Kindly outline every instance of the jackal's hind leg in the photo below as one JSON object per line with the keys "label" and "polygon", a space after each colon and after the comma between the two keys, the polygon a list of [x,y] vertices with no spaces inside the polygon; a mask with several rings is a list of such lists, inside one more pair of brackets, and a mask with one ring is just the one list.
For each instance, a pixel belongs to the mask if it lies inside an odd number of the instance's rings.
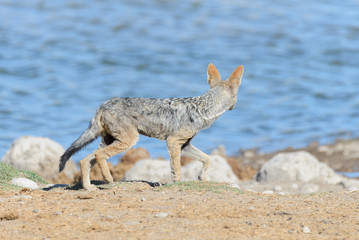
{"label": "jackal's hind leg", "polygon": [[188,144],[184,149],[183,147],[182,153],[191,157],[195,160],[198,160],[202,162],[203,164],[203,166],[201,174],[199,176],[199,180],[203,181],[207,181],[208,179],[208,172],[210,164],[210,157],[206,154],[201,151],[191,144]]}
{"label": "jackal's hind leg", "polygon": [[95,190],[97,189],[96,186],[92,185],[90,181],[90,173],[91,167],[95,165],[96,163],[95,157],[94,153],[92,153],[80,161],[81,173],[82,184],[84,189],[89,190]]}
{"label": "jackal's hind leg", "polygon": [[[80,161],[81,173],[81,178],[83,186],[86,190],[95,190],[97,189],[96,186],[92,185],[90,181],[90,171],[92,167],[96,164],[96,160],[95,155],[93,152],[86,157]],[[98,149],[100,149],[107,146],[107,145],[103,140],[100,145],[99,144]]]}
{"label": "jackal's hind leg", "polygon": [[108,166],[106,160],[111,157],[117,154],[125,151],[131,147],[136,143],[138,139],[138,135],[137,134],[137,138],[131,139],[131,141],[126,141],[129,143],[125,143],[116,139],[114,142],[107,146],[101,149],[96,150],[94,154],[95,154],[96,162],[98,165],[100,169],[104,179],[107,183],[111,183],[113,182],[113,178],[108,168]]}

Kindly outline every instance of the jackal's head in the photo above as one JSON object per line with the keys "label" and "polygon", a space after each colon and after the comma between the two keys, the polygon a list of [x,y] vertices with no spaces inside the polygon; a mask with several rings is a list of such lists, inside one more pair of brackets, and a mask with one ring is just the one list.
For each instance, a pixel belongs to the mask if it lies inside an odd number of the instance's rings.
{"label": "jackal's head", "polygon": [[237,99],[237,95],[238,89],[241,84],[241,79],[243,75],[243,66],[241,65],[236,68],[227,80],[222,80],[220,75],[218,71],[215,66],[211,63],[208,65],[207,76],[208,83],[211,89],[214,88],[218,88],[221,93],[222,96],[223,94],[223,98],[228,98],[230,99],[225,99],[230,102],[230,106],[228,110],[232,110],[234,107],[236,103]]}

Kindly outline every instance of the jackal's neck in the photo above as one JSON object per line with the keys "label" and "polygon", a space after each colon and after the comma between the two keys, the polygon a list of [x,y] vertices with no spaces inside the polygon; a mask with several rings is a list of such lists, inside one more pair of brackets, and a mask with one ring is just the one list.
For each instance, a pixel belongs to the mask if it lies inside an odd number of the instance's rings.
{"label": "jackal's neck", "polygon": [[213,88],[208,91],[204,94],[202,96],[198,97],[198,103],[197,101],[198,110],[204,119],[209,121],[213,120],[214,121],[216,119],[231,107],[230,99],[228,94],[224,89],[218,88]]}

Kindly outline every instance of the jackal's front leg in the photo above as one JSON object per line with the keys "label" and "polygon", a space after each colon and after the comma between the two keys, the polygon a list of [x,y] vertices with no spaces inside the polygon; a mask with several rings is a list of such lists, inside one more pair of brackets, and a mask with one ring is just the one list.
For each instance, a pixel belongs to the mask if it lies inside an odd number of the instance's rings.
{"label": "jackal's front leg", "polygon": [[177,138],[173,137],[169,137],[166,141],[167,142],[167,146],[170,158],[171,175],[173,183],[174,182],[179,182],[181,179],[181,166],[180,161],[181,147],[183,143],[183,141],[182,141]]}
{"label": "jackal's front leg", "polygon": [[191,144],[188,144],[182,151],[183,154],[192,157],[193,159],[201,161],[203,164],[203,166],[201,174],[199,176],[199,180],[203,181],[207,181],[208,179],[208,172],[210,164],[210,158],[209,156],[198,149]]}

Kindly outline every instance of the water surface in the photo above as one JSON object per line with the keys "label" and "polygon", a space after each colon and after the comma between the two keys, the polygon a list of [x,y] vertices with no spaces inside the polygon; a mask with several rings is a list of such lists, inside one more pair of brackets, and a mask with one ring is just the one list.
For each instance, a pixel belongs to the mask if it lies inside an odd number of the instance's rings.
{"label": "water surface", "polygon": [[[339,138],[355,137],[359,135],[359,98],[358,94],[359,60],[359,2],[354,0],[342,2],[321,0],[317,1],[206,1],[202,0],[186,1],[77,1],[69,0],[37,1],[0,1],[0,156],[4,155],[14,139],[24,135],[46,136],[67,147],[82,133],[98,106],[104,101],[115,96],[148,97],[182,97],[202,95],[208,88],[206,81],[206,68],[210,62],[215,64],[224,79],[239,65],[244,64],[245,72],[236,108],[220,117],[214,125],[197,135],[193,142],[202,150],[209,152],[220,144],[224,144],[230,154],[234,154],[241,148],[258,148],[262,151],[271,151],[289,146],[300,147],[314,141],[329,142]],[[137,145],[147,148],[153,156],[168,156],[164,142],[143,137]],[[75,157],[77,161],[97,146],[91,145]]]}

